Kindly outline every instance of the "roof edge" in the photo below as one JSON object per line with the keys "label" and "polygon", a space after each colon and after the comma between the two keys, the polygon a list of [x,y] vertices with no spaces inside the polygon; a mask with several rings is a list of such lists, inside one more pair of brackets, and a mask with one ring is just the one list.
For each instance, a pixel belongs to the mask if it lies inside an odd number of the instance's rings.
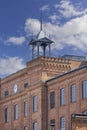
{"label": "roof edge", "polygon": [[56,76],[52,78],[45,81],[45,83],[49,82],[56,79],[64,76],[77,71],[82,69],[85,68],[87,69],[87,65],[86,65],[79,67],[75,69],[69,71]]}

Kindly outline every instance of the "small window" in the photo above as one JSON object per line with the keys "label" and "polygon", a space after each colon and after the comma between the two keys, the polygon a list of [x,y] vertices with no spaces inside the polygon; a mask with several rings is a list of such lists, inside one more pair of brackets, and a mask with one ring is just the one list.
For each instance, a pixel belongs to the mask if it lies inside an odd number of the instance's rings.
{"label": "small window", "polygon": [[7,108],[5,108],[5,122],[8,122],[9,120],[9,109]]}
{"label": "small window", "polygon": [[28,127],[26,126],[24,126],[24,130],[28,130]]}
{"label": "small window", "polygon": [[60,103],[61,107],[63,105],[65,105],[65,89],[63,88],[61,89],[60,90]]}
{"label": "small window", "polygon": [[39,123],[35,122],[33,124],[33,130],[38,130],[38,124]]}
{"label": "small window", "polygon": [[50,130],[55,130],[55,120],[53,119],[51,120],[50,121]]}
{"label": "small window", "polygon": [[37,112],[38,110],[38,98],[39,97],[35,96],[33,98],[33,112]]}
{"label": "small window", "polygon": [[82,112],[83,115],[87,115],[87,110],[86,110]]}
{"label": "small window", "polygon": [[26,100],[24,103],[24,115],[25,117],[28,116],[28,102]]}
{"label": "small window", "polygon": [[50,108],[54,108],[55,106],[55,92],[51,92],[50,95]]}
{"label": "small window", "polygon": [[17,103],[14,107],[14,120],[18,119],[18,106]]}
{"label": "small window", "polygon": [[76,85],[75,84],[71,86],[71,102],[75,102],[76,100]]}
{"label": "small window", "polygon": [[7,91],[5,91],[5,94],[4,94],[6,98],[9,94],[9,92]]}
{"label": "small window", "polygon": [[28,88],[28,83],[24,83],[24,87],[25,89]]}
{"label": "small window", "polygon": [[65,117],[61,117],[60,120],[60,130],[65,130]]}
{"label": "small window", "polygon": [[87,98],[87,80],[86,80],[82,82],[82,98],[85,99]]}

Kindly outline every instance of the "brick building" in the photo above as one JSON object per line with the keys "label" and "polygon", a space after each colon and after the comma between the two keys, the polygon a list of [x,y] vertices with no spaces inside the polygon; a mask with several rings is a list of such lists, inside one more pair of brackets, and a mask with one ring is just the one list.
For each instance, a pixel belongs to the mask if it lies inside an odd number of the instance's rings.
{"label": "brick building", "polygon": [[[33,60],[27,63],[25,68],[5,78],[1,79],[0,80],[0,130],[76,130],[87,130],[87,75],[87,62],[85,58],[85,57],[74,56],[66,55],[58,58],[50,57],[51,45],[54,42],[50,40],[50,39],[46,37],[42,30],[42,26],[41,24],[41,29],[39,33],[36,38],[31,40],[30,44],[32,47],[32,56]],[[40,56],[40,50],[42,47],[43,54],[44,55]],[[49,48],[48,49],[46,53],[46,50],[47,46]],[[48,57],[46,56],[48,51]]]}
{"label": "brick building", "polygon": [[55,130],[62,130],[81,129],[81,128],[85,130],[87,129],[87,122],[85,118],[84,117],[85,122],[81,125],[81,121],[79,120],[75,121],[72,117],[73,114],[87,114],[87,68],[86,61],[80,60],[82,59],[77,60],[77,59],[63,57],[61,58],[43,57],[39,57],[27,63],[25,68],[7,77],[0,80],[0,130]]}

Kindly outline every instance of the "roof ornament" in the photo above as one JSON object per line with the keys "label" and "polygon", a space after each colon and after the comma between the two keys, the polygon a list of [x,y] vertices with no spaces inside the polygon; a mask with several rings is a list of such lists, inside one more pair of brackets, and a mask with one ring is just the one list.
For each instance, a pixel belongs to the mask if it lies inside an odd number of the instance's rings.
{"label": "roof ornament", "polygon": [[[32,39],[31,40],[29,44],[30,45],[32,46],[32,59],[42,56],[44,57],[47,56],[51,56],[51,44],[54,43],[53,41],[49,39],[46,35],[46,30],[44,33],[43,29],[42,25],[43,27],[42,18],[42,12],[41,10],[40,21],[40,30],[36,37]],[[48,46],[48,50],[47,48]]]}

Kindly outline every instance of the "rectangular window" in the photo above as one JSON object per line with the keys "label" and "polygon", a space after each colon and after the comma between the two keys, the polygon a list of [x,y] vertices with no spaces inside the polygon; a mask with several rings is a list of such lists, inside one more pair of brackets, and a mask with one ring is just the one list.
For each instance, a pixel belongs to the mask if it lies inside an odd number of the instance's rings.
{"label": "rectangular window", "polygon": [[75,102],[76,100],[76,85],[75,84],[71,86],[71,102]]}
{"label": "rectangular window", "polygon": [[33,130],[38,130],[38,124],[39,123],[35,122],[33,124]]}
{"label": "rectangular window", "polygon": [[33,98],[33,112],[37,112],[38,110],[38,98],[39,97],[35,96]]}
{"label": "rectangular window", "polygon": [[53,118],[50,122],[50,130],[55,130],[55,120]]}
{"label": "rectangular window", "polygon": [[65,117],[61,117],[60,120],[60,130],[65,130]]}
{"label": "rectangular window", "polygon": [[26,102],[28,101],[24,102],[24,115],[25,117],[28,116],[28,102]]}
{"label": "rectangular window", "polygon": [[9,120],[9,109],[7,108],[5,108],[5,122],[8,122]]}
{"label": "rectangular window", "polygon": [[51,92],[50,95],[50,108],[54,108],[55,106],[55,92]]}
{"label": "rectangular window", "polygon": [[17,103],[14,107],[14,120],[18,119],[18,106]]}
{"label": "rectangular window", "polygon": [[28,127],[26,126],[24,126],[24,130],[28,130]]}
{"label": "rectangular window", "polygon": [[25,89],[28,88],[28,83],[24,83],[24,87]]}
{"label": "rectangular window", "polygon": [[87,98],[87,80],[86,80],[82,82],[82,95],[83,99]]}
{"label": "rectangular window", "polygon": [[87,110],[86,110],[82,112],[83,115],[87,115]]}
{"label": "rectangular window", "polygon": [[60,105],[65,105],[65,89],[63,88],[61,89],[60,90]]}
{"label": "rectangular window", "polygon": [[6,98],[9,94],[9,92],[7,91],[5,91],[5,94],[4,94]]}

